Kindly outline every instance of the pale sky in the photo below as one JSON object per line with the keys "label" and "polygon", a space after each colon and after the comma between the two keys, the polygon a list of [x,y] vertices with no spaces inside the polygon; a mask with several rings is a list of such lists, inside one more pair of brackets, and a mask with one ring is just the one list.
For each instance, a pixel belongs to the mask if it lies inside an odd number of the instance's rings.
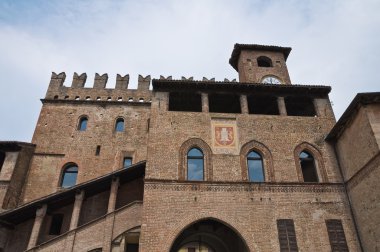
{"label": "pale sky", "polygon": [[0,140],[31,141],[41,106],[40,99],[44,97],[52,72],[66,72],[66,86],[70,86],[74,72],[87,73],[87,87],[92,86],[95,73],[109,73],[108,87],[114,87],[117,73],[130,75],[130,86],[136,87],[138,74],[150,75],[154,78],[171,75],[176,79],[193,76],[197,79],[214,77],[218,80],[238,78],[238,74],[228,63],[234,43],[263,44],[293,47],[287,63],[292,83],[326,85],[333,86],[330,95],[337,120],[358,92],[371,92],[380,91],[380,70],[376,59],[380,59],[380,1],[376,0],[250,0],[201,0],[197,1],[163,0],[108,1],[91,0],[1,0],[0,5],[0,110],[1,114],[0,129]]}

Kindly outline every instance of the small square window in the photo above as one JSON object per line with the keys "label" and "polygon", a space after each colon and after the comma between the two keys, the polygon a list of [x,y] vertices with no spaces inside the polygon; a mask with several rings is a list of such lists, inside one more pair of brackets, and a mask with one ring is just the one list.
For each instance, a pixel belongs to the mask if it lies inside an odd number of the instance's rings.
{"label": "small square window", "polygon": [[123,167],[126,168],[130,167],[132,164],[132,158],[128,157],[125,157],[123,163]]}

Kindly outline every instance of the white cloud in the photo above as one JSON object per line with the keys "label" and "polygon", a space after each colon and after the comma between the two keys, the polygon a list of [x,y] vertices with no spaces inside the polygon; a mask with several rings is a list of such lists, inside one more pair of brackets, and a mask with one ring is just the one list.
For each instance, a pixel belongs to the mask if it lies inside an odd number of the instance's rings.
{"label": "white cloud", "polygon": [[22,4],[0,4],[0,33],[4,39],[0,39],[0,58],[2,122],[0,128],[0,139],[10,139],[30,141],[40,108],[38,99],[43,97],[49,81],[51,71],[66,71],[68,86],[74,71],[88,74],[88,87],[92,84],[94,73],[109,73],[109,87],[114,85],[116,73],[131,74],[131,83],[136,85],[138,73],[155,77],[161,75],[192,76],[199,80],[204,76],[221,80],[225,77],[237,79],[237,74],[228,63],[234,43],[247,43],[270,44],[294,47],[287,64],[293,83],[333,85],[332,97],[336,114],[340,115],[357,92],[377,91],[380,85],[376,81],[380,76],[376,68],[379,51],[377,47],[380,43],[380,19],[377,14],[380,7],[380,2],[373,0],[305,1],[301,0],[285,1],[219,1],[213,0],[201,1],[51,1],[47,4],[33,5],[28,0]]}

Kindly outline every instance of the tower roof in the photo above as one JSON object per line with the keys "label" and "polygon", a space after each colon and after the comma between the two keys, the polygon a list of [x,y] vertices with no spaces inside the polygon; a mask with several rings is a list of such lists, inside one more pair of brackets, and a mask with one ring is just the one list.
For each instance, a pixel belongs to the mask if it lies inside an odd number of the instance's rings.
{"label": "tower roof", "polygon": [[267,51],[282,52],[286,61],[287,58],[290,53],[291,49],[290,47],[284,47],[269,45],[248,44],[240,44],[236,43],[232,52],[229,62],[234,69],[238,71],[238,61],[240,54],[242,50],[250,50],[263,51]]}

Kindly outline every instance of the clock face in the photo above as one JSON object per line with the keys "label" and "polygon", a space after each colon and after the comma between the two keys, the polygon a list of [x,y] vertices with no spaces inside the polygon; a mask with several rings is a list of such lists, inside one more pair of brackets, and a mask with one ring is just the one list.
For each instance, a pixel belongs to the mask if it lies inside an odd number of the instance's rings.
{"label": "clock face", "polygon": [[277,78],[273,76],[268,76],[262,79],[262,83],[269,84],[281,84],[281,81]]}

